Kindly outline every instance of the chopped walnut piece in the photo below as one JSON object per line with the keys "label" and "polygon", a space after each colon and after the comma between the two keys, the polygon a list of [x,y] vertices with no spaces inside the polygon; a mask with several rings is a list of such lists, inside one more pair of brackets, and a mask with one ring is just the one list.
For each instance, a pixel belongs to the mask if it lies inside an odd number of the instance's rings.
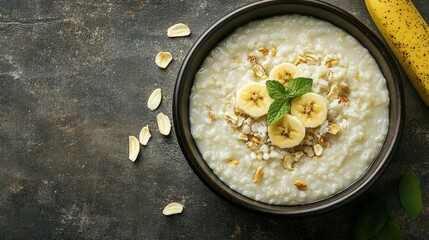
{"label": "chopped walnut piece", "polygon": [[253,177],[253,182],[255,182],[255,183],[260,181],[264,173],[264,168],[261,166],[259,166],[255,172],[254,176]]}
{"label": "chopped walnut piece", "polygon": [[294,163],[295,163],[294,159],[292,155],[286,155],[283,160],[283,166],[285,169],[292,170],[293,168]]}
{"label": "chopped walnut piece", "polygon": [[259,144],[260,142],[260,140],[258,138],[254,137],[252,137],[251,140],[253,143]]}
{"label": "chopped walnut piece", "polygon": [[311,146],[307,146],[305,147],[304,148],[304,153],[309,157],[313,157],[315,153],[314,152],[313,148]]}
{"label": "chopped walnut piece", "polygon": [[304,152],[302,151],[298,151],[294,153],[295,158],[294,159],[295,161],[299,161],[300,159],[304,154]]}
{"label": "chopped walnut piece", "polygon": [[264,56],[268,54],[269,50],[266,48],[258,48],[258,51],[262,53]]}
{"label": "chopped walnut piece", "polygon": [[313,147],[314,149],[314,153],[315,151],[316,156],[320,156],[323,152],[323,148],[322,145],[318,144],[317,144]]}
{"label": "chopped walnut piece", "polygon": [[255,54],[254,53],[250,53],[247,55],[247,59],[253,64],[256,64],[256,59],[257,59]]}
{"label": "chopped walnut piece", "polygon": [[300,190],[304,191],[307,190],[307,184],[303,181],[299,179],[298,179],[294,181],[294,185]]}
{"label": "chopped walnut piece", "polygon": [[328,133],[332,133],[330,134],[336,135],[340,130],[339,124],[338,126],[336,123],[331,123],[333,124],[329,124],[328,127]]}
{"label": "chopped walnut piece", "polygon": [[340,102],[345,104],[347,107],[349,104],[349,99],[347,97],[343,96],[339,96],[339,98]]}
{"label": "chopped walnut piece", "polygon": [[348,86],[345,86],[341,87],[341,89],[345,94],[349,94],[350,92],[350,90]]}

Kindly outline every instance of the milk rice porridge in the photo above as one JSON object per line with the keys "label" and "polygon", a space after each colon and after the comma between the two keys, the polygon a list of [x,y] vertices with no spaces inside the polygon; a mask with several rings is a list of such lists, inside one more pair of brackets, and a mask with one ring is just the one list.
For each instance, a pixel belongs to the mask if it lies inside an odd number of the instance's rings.
{"label": "milk rice porridge", "polygon": [[[342,190],[362,176],[383,146],[389,123],[388,115],[389,97],[385,79],[372,56],[354,37],[329,23],[310,17],[298,15],[285,15],[252,22],[239,28],[214,48],[206,58],[195,77],[190,99],[190,119],[192,135],[204,159],[217,176],[232,189],[248,197],[265,203],[290,205],[307,203],[325,198]],[[266,111],[273,100],[267,95],[266,81],[276,80],[286,87],[296,77],[312,78],[311,92],[292,100],[291,111],[275,124],[268,127]],[[257,104],[246,105],[243,101],[250,92],[259,96]],[[312,101],[314,108],[308,109],[305,104]],[[297,109],[307,116],[296,116]],[[305,119],[318,122],[307,124]]]}

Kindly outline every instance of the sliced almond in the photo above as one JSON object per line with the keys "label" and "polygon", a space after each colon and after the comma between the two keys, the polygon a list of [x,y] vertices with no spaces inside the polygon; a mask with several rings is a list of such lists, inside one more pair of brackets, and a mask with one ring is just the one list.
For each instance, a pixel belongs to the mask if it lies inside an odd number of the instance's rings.
{"label": "sliced almond", "polygon": [[246,134],[242,133],[239,134],[239,139],[247,141],[248,140],[248,136]]}
{"label": "sliced almond", "polygon": [[264,168],[261,166],[259,166],[256,171],[253,178],[253,182],[255,182],[255,183],[260,181],[264,173]]}
{"label": "sliced almond", "polygon": [[182,23],[177,23],[179,24],[174,24],[174,25],[168,28],[167,32],[167,36],[170,37],[182,37],[190,35],[191,32],[189,27],[186,25]]}
{"label": "sliced almond", "polygon": [[255,75],[256,75],[258,79],[263,79],[267,78],[267,74],[266,76],[265,70],[261,65],[257,64],[256,64],[254,65],[253,66],[253,70]]}
{"label": "sliced almond", "polygon": [[329,124],[328,129],[328,133],[330,133],[334,135],[335,135],[340,131],[340,127],[337,124],[333,123],[331,124]]}
{"label": "sliced almond", "polygon": [[161,134],[166,136],[169,135],[169,134],[171,130],[171,126],[170,119],[165,114],[161,113],[160,112],[157,116],[157,122],[159,130]]}
{"label": "sliced almond", "polygon": [[139,137],[140,144],[144,145],[145,146],[146,146],[148,142],[151,137],[151,136],[148,125],[146,125],[146,126],[142,128],[140,132]]}
{"label": "sliced almond", "polygon": [[178,214],[182,212],[183,210],[183,205],[182,205],[179,203],[174,202],[169,204],[163,209],[163,214],[167,216],[170,215]]}
{"label": "sliced almond", "polygon": [[162,89],[158,88],[154,90],[149,97],[147,104],[147,105],[150,110],[154,110],[157,109],[161,102],[162,97],[161,90]]}
{"label": "sliced almond", "polygon": [[173,59],[171,53],[169,52],[159,52],[156,57],[155,61],[157,65],[161,68],[165,69],[169,64],[172,60]]}
{"label": "sliced almond", "polygon": [[307,184],[303,181],[299,179],[294,181],[294,185],[300,190],[304,191],[307,190]]}
{"label": "sliced almond", "polygon": [[129,159],[134,162],[137,158],[140,150],[140,146],[139,141],[135,136],[129,136]]}

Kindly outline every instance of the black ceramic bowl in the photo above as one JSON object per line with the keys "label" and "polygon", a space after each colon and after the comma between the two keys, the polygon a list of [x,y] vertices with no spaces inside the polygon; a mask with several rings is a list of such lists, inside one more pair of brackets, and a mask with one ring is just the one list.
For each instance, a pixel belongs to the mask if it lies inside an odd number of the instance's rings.
{"label": "black ceramic bowl", "polygon": [[[174,125],[181,148],[189,164],[201,180],[213,191],[223,198],[232,203],[245,208],[259,212],[278,215],[295,216],[306,216],[318,214],[329,211],[346,204],[372,186],[389,164],[398,145],[403,127],[403,91],[401,77],[396,63],[391,53],[384,43],[366,26],[352,15],[332,5],[318,1],[286,0],[272,0],[259,2],[247,5],[229,14],[217,22],[201,36],[191,49],[186,57],[180,70],[174,92],[173,113]],[[217,177],[203,159],[191,135],[189,116],[189,98],[195,75],[209,52],[224,38],[237,28],[251,21],[284,14],[298,14],[311,16],[331,23],[353,35],[362,45],[366,47],[375,59],[386,79],[390,98],[390,110],[389,114],[390,124],[385,142],[379,154],[362,177],[347,188],[328,198],[315,202],[299,205],[273,205],[256,201],[240,194],[231,189]]]}

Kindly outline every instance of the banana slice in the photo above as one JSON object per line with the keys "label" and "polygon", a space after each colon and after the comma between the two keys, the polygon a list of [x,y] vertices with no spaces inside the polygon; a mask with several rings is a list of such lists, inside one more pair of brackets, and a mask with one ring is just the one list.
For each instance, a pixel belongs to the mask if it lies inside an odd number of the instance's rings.
{"label": "banana slice", "polygon": [[268,91],[265,84],[261,83],[247,83],[237,92],[236,103],[239,108],[252,117],[257,118],[263,115],[267,114],[269,107],[273,100],[269,96]]}
{"label": "banana slice", "polygon": [[303,124],[295,117],[289,114],[287,114],[274,124],[268,127],[268,134],[271,140],[272,144],[279,146],[281,148],[288,148],[293,147],[297,145],[304,139],[305,133],[305,128]]}
{"label": "banana slice", "polygon": [[302,122],[305,127],[313,128],[318,126],[322,124],[327,118],[327,104],[325,100],[321,95],[314,93],[307,93],[303,95],[292,100],[291,105],[291,114],[296,117]]}
{"label": "banana slice", "polygon": [[274,67],[271,71],[268,79],[272,80],[276,80],[280,82],[285,86],[287,86],[289,81],[290,81],[294,78],[301,77],[302,73],[300,69],[294,65],[290,63],[283,63]]}

